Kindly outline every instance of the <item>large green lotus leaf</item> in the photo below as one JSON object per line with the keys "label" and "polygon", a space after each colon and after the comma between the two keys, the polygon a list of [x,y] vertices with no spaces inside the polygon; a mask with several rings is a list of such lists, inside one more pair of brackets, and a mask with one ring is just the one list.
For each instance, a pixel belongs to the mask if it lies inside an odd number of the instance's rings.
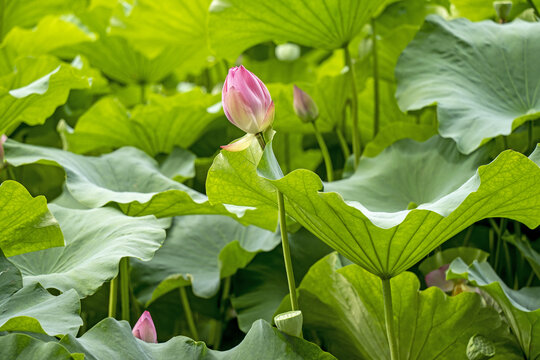
{"label": "large green lotus leaf", "polygon": [[170,153],[174,146],[188,148],[201,136],[211,122],[224,115],[217,106],[213,106],[221,101],[217,95],[204,94],[197,89],[187,93],[178,94],[170,98],[152,97],[149,105],[139,106],[129,112],[120,101],[113,97],[105,97],[94,104],[79,120],[74,130],[65,134],[69,150],[79,153],[93,152],[100,149],[117,148],[124,146],[134,146],[153,156],[159,153]]}
{"label": "large green lotus leaf", "polygon": [[485,160],[485,151],[479,151],[467,157],[458,152],[454,142],[436,136],[423,143],[407,140],[399,141],[374,158],[365,158],[361,160],[357,171],[351,178],[330,183],[323,184],[317,175],[307,170],[296,170],[283,178],[271,182],[287,197],[287,212],[310,231],[351,260],[373,273],[385,277],[395,276],[413,265],[439,245],[478,220],[489,217],[504,217],[520,221],[530,228],[538,227],[540,220],[540,169],[538,165],[523,155],[510,150],[502,153],[489,165],[478,168]]}
{"label": "large green lotus leaf", "polygon": [[[160,217],[194,214],[223,214],[240,218],[239,220],[256,224],[267,224],[267,220],[250,215],[253,211],[245,207],[217,205],[210,205],[206,196],[188,187],[169,178],[160,172],[157,162],[140,150],[129,147],[122,148],[112,153],[97,157],[84,156],[57,149],[23,144],[8,140],[5,144],[6,158],[10,163],[16,166],[33,163],[41,163],[60,166],[65,170],[67,188],[73,197],[82,204],[91,208],[100,207],[110,202],[118,203],[125,213],[132,216],[138,216],[151,214]],[[275,230],[275,225],[270,229]]]}
{"label": "large green lotus leaf", "polygon": [[403,53],[396,68],[396,77],[398,81],[397,97],[401,108],[405,110],[416,110],[436,103],[439,123],[439,133],[444,137],[451,138],[456,141],[461,152],[468,154],[490,139],[499,135],[508,135],[516,128],[527,121],[531,121],[540,118],[540,72],[535,60],[540,50],[540,23],[531,23],[519,20],[502,25],[489,21],[473,23],[465,19],[459,19],[448,22],[437,16],[429,16],[421,30]]}
{"label": "large green lotus leaf", "polygon": [[235,274],[238,269],[246,266],[259,251],[270,251],[279,244],[280,238],[275,233],[253,226],[245,227],[230,217],[214,215],[193,215],[191,216],[176,217],[164,244],[151,261],[143,263],[139,262],[133,263],[134,268],[132,273],[133,283],[141,287],[143,291],[136,295],[144,302],[153,301],[171,290],[191,283],[193,291],[198,297],[209,298],[215,295],[219,289],[221,279]]}
{"label": "large green lotus leaf", "polygon": [[121,258],[128,257],[135,257],[145,261],[149,261],[165,239],[165,229],[170,223],[167,219],[157,220],[152,216],[134,218],[125,215],[113,208],[103,208],[86,210],[70,209],[61,207],[53,204],[49,207],[60,223],[66,239],[66,246],[62,248],[53,248],[37,252],[14,256],[8,259],[19,268],[23,277],[24,286],[38,282],[47,288],[54,288],[64,292],[74,288],[81,298],[91,295],[106,281],[114,277],[118,271],[118,264]]}
{"label": "large green lotus leaf", "polygon": [[[289,292],[281,247],[279,247],[270,252],[258,254],[252,262],[244,269],[239,270],[233,279],[233,286],[235,290],[231,297],[231,302],[238,317],[238,325],[242,331],[247,332],[255,321],[261,319],[271,322],[275,311],[279,306],[282,300]],[[332,251],[328,246],[306,230],[302,229],[297,232],[289,234],[290,249],[295,279],[297,285],[314,263]]]}
{"label": "large green lotus leaf", "polygon": [[2,45],[7,47],[19,55],[38,55],[45,54],[65,46],[69,46],[83,42],[95,40],[95,35],[82,26],[77,22],[75,17],[71,16],[46,16],[32,29],[28,29],[16,27],[6,36]]}
{"label": "large green lotus leaf", "polygon": [[82,55],[90,61],[91,65],[99,69],[106,75],[115,80],[126,84],[151,83],[159,81],[171,73],[178,65],[182,64],[183,49],[177,48],[166,48],[156,56],[152,60],[133,47],[125,38],[111,34],[108,30],[110,22],[114,22],[116,9],[98,6],[78,15],[78,20],[91,31],[99,35],[96,40],[73,44],[56,50],[55,54],[64,57],[73,57],[77,55]]}
{"label": "large green lotus leaf", "polygon": [[254,141],[247,149],[241,152],[231,152],[223,149],[215,158],[207,174],[206,187],[208,198],[211,204],[232,204],[243,207],[249,207],[254,218],[261,219],[257,225],[269,230],[275,230],[277,226],[277,193],[274,187],[265,179],[257,176],[257,166],[263,154],[258,143]]}
{"label": "large green lotus leaf", "polygon": [[80,306],[79,298],[76,292],[72,289],[58,296],[53,296],[39,284],[33,284],[23,287],[21,272],[0,253],[0,306],[2,310],[0,314],[0,331],[23,331],[53,335],[76,334],[83,321],[79,316]]}
{"label": "large green lotus leaf", "polygon": [[425,141],[437,133],[436,124],[419,124],[401,121],[399,122],[392,122],[380,128],[378,134],[370,141],[365,145],[362,155],[366,157],[374,157],[381,153],[385,149],[394,143],[400,140],[409,138],[420,142]]}
{"label": "large green lotus leaf", "polygon": [[463,278],[485,291],[495,300],[502,310],[527,359],[537,359],[540,355],[540,287],[529,287],[518,290],[512,290],[503,282],[491,267],[488,262],[474,262],[469,266],[462,260],[458,258],[451,263],[447,275],[447,279]]}
{"label": "large green lotus leaf", "polygon": [[119,357],[136,360],[141,359],[187,359],[214,360],[247,359],[272,360],[277,359],[290,360],[301,360],[305,359],[322,360],[336,359],[331,355],[323,351],[316,345],[296,337],[290,337],[283,334],[269,324],[261,320],[254,324],[250,331],[241,343],[232,349],[221,352],[208,349],[203,342],[197,342],[186,337],[180,336],[175,337],[165,343],[158,344],[148,343],[135,338],[128,323],[124,321],[119,322],[111,318],[107,318],[99,323],[79,338],[68,335],[58,343],[72,352],[85,354],[86,358],[93,360],[105,360],[114,359]]}
{"label": "large green lotus leaf", "polygon": [[33,251],[46,249],[51,247],[64,246],[64,240],[62,232],[54,216],[48,211],[46,199],[42,196],[33,198],[22,185],[14,181],[4,181],[0,186],[0,227],[2,230],[0,234],[0,248],[7,257]]}
{"label": "large green lotus leaf", "polygon": [[304,150],[303,144],[304,134],[290,133],[279,137],[273,141],[273,148],[277,158],[282,165],[283,163],[283,171],[286,173],[298,168],[308,169],[313,171],[318,167],[322,160],[322,152],[318,149],[310,149]]}
{"label": "large green lotus leaf", "polygon": [[90,87],[91,80],[82,74],[74,67],[48,56],[39,57],[25,57],[17,59],[14,63],[14,72],[0,77],[0,133],[10,133],[21,123],[32,125],[42,124],[55,110],[58,106],[65,103],[71,89],[81,89]]}
{"label": "large green lotus leaf", "polygon": [[208,63],[211,53],[208,43],[208,8],[211,0],[172,0],[160,1],[142,0],[136,2],[127,15],[116,17],[111,30],[112,34],[118,35],[129,40],[132,46],[150,58],[154,58],[168,48],[181,49],[177,60],[182,70],[191,73],[196,73]]}
{"label": "large green lotus leaf", "polygon": [[[299,306],[303,313],[304,321],[304,334],[308,337],[312,337],[314,333],[327,347],[330,352],[341,359],[370,359],[385,360],[390,358],[386,332],[383,298],[380,279],[356,265],[342,267],[335,253],[321,260],[311,268],[298,289]],[[419,281],[413,273],[405,272],[391,280],[394,319],[400,359],[466,359],[466,349],[470,338],[478,333],[494,343],[497,355],[492,359],[522,359],[519,347],[508,331],[508,327],[495,310],[483,306],[481,298],[477,293],[465,293],[452,297],[447,296],[439,288],[431,288],[419,292]],[[280,311],[285,309],[288,303],[286,298]]]}
{"label": "large green lotus leaf", "polygon": [[209,30],[211,47],[220,55],[227,57],[235,57],[251,46],[267,41],[292,42],[306,46],[331,50],[342,47],[351,41],[354,37],[360,33],[363,27],[388,1],[384,0],[362,1],[351,0],[331,1],[322,0],[306,1],[282,1],[269,3],[244,0],[214,0],[210,6]]}
{"label": "large green lotus leaf", "polygon": [[82,9],[86,6],[86,1],[82,0],[52,0],[48,1],[34,0],[25,1],[11,0],[4,0],[1,2],[0,25],[0,43],[13,27],[31,27],[37,24],[43,16],[51,14],[63,14]]}
{"label": "large green lotus leaf", "polygon": [[16,333],[3,336],[0,336],[0,356],[4,359],[44,360],[84,360],[84,355],[80,354],[72,354],[64,347],[54,342],[44,342],[34,337],[24,334]]}

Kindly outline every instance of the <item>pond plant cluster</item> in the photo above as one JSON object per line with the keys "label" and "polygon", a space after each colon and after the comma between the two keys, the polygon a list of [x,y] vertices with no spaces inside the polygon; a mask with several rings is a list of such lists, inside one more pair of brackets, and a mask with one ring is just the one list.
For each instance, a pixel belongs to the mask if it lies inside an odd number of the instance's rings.
{"label": "pond plant cluster", "polygon": [[0,0],[0,359],[232,359],[503,360],[540,360],[540,0],[441,0]]}

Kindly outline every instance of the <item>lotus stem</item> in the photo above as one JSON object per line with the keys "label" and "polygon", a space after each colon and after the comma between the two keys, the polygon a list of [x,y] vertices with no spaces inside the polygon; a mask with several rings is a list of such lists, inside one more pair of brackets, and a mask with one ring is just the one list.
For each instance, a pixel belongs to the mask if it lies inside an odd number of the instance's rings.
{"label": "lotus stem", "polygon": [[392,297],[391,290],[390,279],[385,279],[381,278],[382,284],[382,288],[384,303],[385,315],[385,319],[387,335],[390,351],[390,360],[399,360],[399,354],[397,340],[395,333],[393,312]]}
{"label": "lotus stem", "polygon": [[[286,223],[286,214],[283,194],[278,189],[277,194],[278,210],[279,222],[285,266],[291,302],[291,310],[299,310],[296,293],[296,289],[289,244]],[[265,149],[266,143],[262,134],[257,132],[256,137],[263,151]]]}
{"label": "lotus stem", "polygon": [[291,311],[299,310],[298,302],[296,294],[296,289],[294,276],[289,245],[288,236],[286,225],[286,216],[284,198],[283,194],[279,190],[277,193],[278,205],[280,230],[282,242],[283,253],[285,264],[285,268],[287,276],[291,305]]}
{"label": "lotus stem", "polygon": [[117,276],[111,280],[110,283],[109,303],[108,310],[108,317],[116,318],[117,301],[118,285],[118,276]]}
{"label": "lotus stem", "polygon": [[373,138],[377,135],[379,131],[380,121],[380,104],[379,81],[378,60],[377,43],[376,22],[374,18],[371,19],[372,35],[372,45],[373,67],[373,80],[374,102],[374,129]]}
{"label": "lotus stem", "polygon": [[326,143],[315,122],[312,122],[312,123],[314,130],[315,135],[322,153],[322,154],[325,164],[328,182],[332,182],[334,179],[334,175],[332,162]]}
{"label": "lotus stem", "polygon": [[199,337],[199,335],[194,320],[189,301],[186,290],[184,286],[183,286],[179,288],[180,296],[184,312],[193,341],[194,340],[198,341]]}
{"label": "lotus stem", "polygon": [[360,140],[360,136],[358,124],[358,95],[356,86],[355,73],[354,67],[352,62],[352,58],[347,43],[344,47],[346,64],[349,70],[350,81],[351,85],[351,105],[352,127],[352,135],[354,162],[354,168],[357,168],[360,156],[361,149]]}
{"label": "lotus stem", "polygon": [[343,133],[339,127],[337,127],[335,131],[338,137],[345,161],[350,157],[350,151],[346,140],[343,134]]}
{"label": "lotus stem", "polygon": [[539,19],[540,17],[540,12],[532,0],[527,0],[528,3],[534,11],[534,12]]}
{"label": "lotus stem", "polygon": [[214,330],[214,342],[213,346],[214,350],[219,350],[222,338],[222,333],[223,323],[225,319],[226,309],[226,301],[228,300],[230,291],[231,283],[231,277],[226,277],[223,286],[222,294],[220,302],[220,320],[216,322]]}
{"label": "lotus stem", "polygon": [[120,280],[121,310],[122,320],[130,321],[130,304],[129,281],[130,283],[129,274],[129,257],[125,257],[120,260]]}

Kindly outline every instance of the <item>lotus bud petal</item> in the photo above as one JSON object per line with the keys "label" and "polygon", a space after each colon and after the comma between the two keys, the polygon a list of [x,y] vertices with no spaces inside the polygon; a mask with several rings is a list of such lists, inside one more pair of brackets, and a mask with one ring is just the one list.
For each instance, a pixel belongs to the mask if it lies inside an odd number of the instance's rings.
{"label": "lotus bud petal", "polygon": [[255,138],[255,135],[251,134],[246,134],[246,135],[239,139],[227,145],[221,146],[222,149],[233,152],[238,152],[247,149]]}
{"label": "lotus bud petal", "polygon": [[231,123],[247,133],[252,134],[256,134],[265,131],[268,127],[272,125],[274,117],[274,105],[268,90],[262,81],[256,76],[242,66],[236,67],[230,69],[225,81],[222,92],[222,103],[225,114]]}
{"label": "lotus bud petal", "polygon": [[311,97],[305,92],[299,88],[295,84],[294,89],[294,98],[293,100],[294,110],[298,117],[304,122],[312,122],[317,119],[319,114],[317,106]]}
{"label": "lotus bud petal", "polygon": [[155,327],[150,314],[148,311],[144,311],[143,313],[133,328],[132,332],[135,337],[140,339],[146,342],[153,343],[157,343],[157,335]]}
{"label": "lotus bud petal", "polygon": [[425,281],[428,287],[435,286],[446,292],[451,292],[454,288],[454,282],[452,281],[446,280],[446,271],[449,267],[449,264],[447,264],[437,269],[432,271],[425,276]]}

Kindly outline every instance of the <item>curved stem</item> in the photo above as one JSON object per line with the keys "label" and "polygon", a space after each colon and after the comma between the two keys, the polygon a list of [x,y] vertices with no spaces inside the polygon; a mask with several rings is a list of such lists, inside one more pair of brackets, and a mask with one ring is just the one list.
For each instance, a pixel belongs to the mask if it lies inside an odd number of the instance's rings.
{"label": "curved stem", "polygon": [[122,320],[130,321],[130,310],[129,277],[129,258],[125,257],[120,260],[120,282],[121,304],[121,310]]}
{"label": "curved stem", "polygon": [[215,350],[219,350],[221,344],[222,336],[223,325],[226,319],[225,318],[227,307],[227,299],[228,301],[231,285],[231,276],[225,278],[219,307],[220,313],[220,320],[216,322],[214,329],[214,333],[213,338],[214,338],[213,349]]}
{"label": "curved stem", "polygon": [[534,11],[534,12],[539,19],[540,17],[540,13],[538,9],[535,5],[533,1],[531,0],[527,0],[529,4]]}
{"label": "curved stem", "polygon": [[374,102],[374,129],[373,138],[377,135],[379,131],[380,113],[380,105],[379,82],[378,59],[377,47],[377,43],[376,22],[374,18],[371,19],[372,35],[372,45],[373,67],[373,80]]}
{"label": "curved stem", "polygon": [[118,276],[117,276],[111,280],[110,285],[109,301],[108,312],[108,317],[116,318],[117,299],[118,287]]}
{"label": "curved stem", "polygon": [[353,147],[354,161],[355,169],[358,165],[358,163],[360,156],[361,149],[360,140],[360,136],[358,124],[358,95],[356,86],[355,73],[354,67],[352,63],[352,58],[347,44],[344,47],[346,64],[349,70],[350,79],[351,87],[351,105],[352,127],[352,137]]}
{"label": "curved stem", "polygon": [[384,303],[386,328],[388,341],[390,349],[390,360],[398,360],[399,356],[397,340],[395,333],[394,324],[393,311],[391,290],[390,279],[381,279],[382,283],[382,288]]}
{"label": "curved stem", "polygon": [[323,137],[317,127],[316,123],[312,122],[316,138],[320,147],[325,164],[328,182],[332,182],[334,180],[333,167],[330,155],[327,146]]}
{"label": "curved stem", "polygon": [[282,240],[283,253],[285,264],[285,268],[287,276],[291,304],[291,308],[293,311],[299,309],[298,304],[296,293],[296,289],[294,276],[290,252],[290,250],[286,225],[286,214],[285,209],[284,198],[283,194],[279,191],[277,191],[278,206],[280,231]]}
{"label": "curved stem", "polygon": [[198,332],[194,320],[190,305],[188,298],[187,293],[184,286],[183,286],[179,288],[179,289],[182,305],[185,314],[189,329],[193,339],[197,341],[199,338]]}

